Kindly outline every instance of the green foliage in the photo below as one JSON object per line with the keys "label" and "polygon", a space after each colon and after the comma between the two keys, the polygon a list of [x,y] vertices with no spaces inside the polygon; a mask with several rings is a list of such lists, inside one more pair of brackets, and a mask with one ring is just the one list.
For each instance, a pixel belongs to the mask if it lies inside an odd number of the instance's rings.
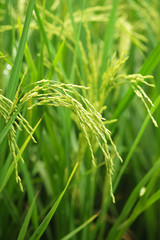
{"label": "green foliage", "polygon": [[0,89],[0,156],[0,239],[33,239],[75,239],[92,240],[132,238],[152,240],[160,234],[157,225],[159,211],[158,202],[160,198],[159,185],[160,152],[158,143],[160,139],[159,123],[160,87],[158,79],[159,74],[160,48],[159,29],[154,27],[160,24],[159,1],[154,0],[137,2],[133,0],[125,1],[111,0],[77,1],[28,1],[16,0],[9,1],[3,0],[0,6]]}

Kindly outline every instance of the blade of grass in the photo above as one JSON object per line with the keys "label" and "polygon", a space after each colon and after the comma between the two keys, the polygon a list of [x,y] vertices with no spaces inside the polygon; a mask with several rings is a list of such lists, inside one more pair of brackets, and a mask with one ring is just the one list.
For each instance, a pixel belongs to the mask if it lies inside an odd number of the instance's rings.
{"label": "blade of grass", "polygon": [[36,240],[40,239],[40,238],[46,229],[55,212],[61,201],[67,189],[74,174],[78,166],[78,164],[77,162],[70,176],[64,189],[56,201],[47,215],[44,220],[36,230],[31,237],[30,240]]}
{"label": "blade of grass", "polygon": [[100,92],[99,92],[102,80],[102,76],[107,64],[107,60],[112,49],[112,47],[114,39],[114,28],[116,20],[116,15],[118,7],[119,1],[120,0],[114,0],[113,2],[112,9],[110,13],[109,21],[107,25],[107,28],[105,33],[104,42],[103,53],[102,58],[101,65],[99,73],[99,81],[97,95],[98,93],[98,100],[99,98]]}
{"label": "blade of grass", "polygon": [[115,222],[113,227],[111,229],[107,237],[107,240],[117,239],[116,238],[117,230],[119,225],[129,214],[136,201],[139,196],[140,191],[142,187],[146,185],[147,182],[151,179],[153,175],[160,167],[160,159],[158,159],[158,160],[153,166],[149,172],[147,173],[146,174],[140,182],[135,188],[132,192],[122,211],[119,217],[116,222]]}
{"label": "blade of grass", "polygon": [[[51,45],[45,32],[43,24],[41,19],[39,15],[38,9],[37,8],[35,4],[34,9],[37,19],[37,22],[39,26],[40,30],[40,31],[42,34],[44,41],[46,45],[50,60],[52,61],[53,57],[53,55],[54,53],[55,55],[55,50],[53,46],[52,47],[52,51],[51,49]],[[51,53],[53,52],[53,54]]]}
{"label": "blade of grass", "polygon": [[20,72],[21,72],[21,68],[24,52],[25,46],[27,39],[28,32],[31,19],[34,6],[35,0],[30,0],[27,11],[25,21],[23,30],[18,49],[17,53],[13,66],[10,77],[9,84],[8,89],[7,87],[6,97],[10,99],[11,100],[13,100],[15,95],[18,84]]}
{"label": "blade of grass", "polygon": [[[44,75],[44,43],[43,34],[40,33],[40,50],[38,60],[38,68],[37,66],[38,72],[38,79],[43,79]],[[41,1],[43,2],[42,13],[41,18],[42,26],[45,26],[45,6],[46,2],[45,0]]]}
{"label": "blade of grass", "polygon": [[55,57],[52,63],[52,67],[49,72],[47,76],[47,79],[51,79],[53,72],[54,68],[58,65],[57,64],[60,59],[62,55],[62,53],[64,46],[65,41],[63,41],[60,45],[57,52]]}
{"label": "blade of grass", "polygon": [[[140,198],[140,199],[134,208],[132,213],[129,218],[120,225],[120,230],[116,237],[116,240],[118,240],[122,239],[122,237],[127,230],[133,223],[137,218],[139,215],[145,211],[157,201],[160,199],[160,190],[159,190],[153,194],[149,199],[146,199],[145,195],[144,194],[145,200],[144,198]],[[158,172],[159,174],[159,169]]]}
{"label": "blade of grass", "polygon": [[[31,77],[32,81],[36,81],[37,79],[37,70],[31,54],[27,43],[25,45],[25,52],[24,50],[25,57],[28,65],[29,71],[30,69]],[[18,19],[18,23],[20,34],[21,36],[22,34],[22,27],[19,17]]]}
{"label": "blade of grass", "polygon": [[94,219],[98,217],[99,213],[98,213],[94,215],[89,219],[77,228],[75,230],[68,234],[64,237],[60,240],[66,240],[70,239],[74,236],[84,228],[90,223],[94,221]]}
{"label": "blade of grass", "polygon": [[5,189],[2,194],[2,196],[4,203],[6,207],[6,209],[9,213],[12,218],[12,221],[16,223],[16,224],[20,224],[20,217],[16,204],[15,205],[14,199],[11,198],[9,192]]}
{"label": "blade of grass", "polygon": [[78,27],[78,31],[77,32],[76,27],[73,15],[73,11],[72,6],[69,0],[67,0],[67,4],[69,11],[72,24],[74,31],[75,39],[76,43],[75,41],[75,47],[72,66],[70,77],[70,83],[73,83],[74,82],[75,72],[75,68],[76,70],[75,65],[76,67],[77,54],[81,55],[81,53],[79,47],[79,42],[81,30],[82,24],[82,19],[85,6],[86,2],[86,0],[83,0],[82,4],[81,15],[81,20]]}
{"label": "blade of grass", "polygon": [[[150,120],[150,116],[148,114],[147,116],[139,131],[139,133],[138,133],[136,138],[132,146],[126,159],[123,164],[123,165],[120,170],[119,174],[117,176],[116,181],[113,188],[114,190],[115,191],[118,185],[125,170],[135,150],[145,130]],[[160,95],[156,100],[154,104],[154,108],[153,106],[150,111],[152,115],[156,110],[158,107],[160,103]]]}
{"label": "blade of grass", "polygon": [[26,216],[22,226],[19,233],[17,240],[23,240],[25,237],[28,227],[32,214],[34,208],[35,202],[37,195],[36,195],[33,200],[29,210]]}
{"label": "blade of grass", "polygon": [[151,53],[147,59],[146,59],[139,72],[139,73],[143,75],[147,75],[151,74],[156,67],[159,63],[160,61],[160,41],[155,48]]}
{"label": "blade of grass", "polygon": [[[7,183],[10,178],[11,175],[14,170],[14,163],[13,161],[9,168],[5,176],[4,175],[4,179],[1,179],[0,188],[0,193],[2,192]],[[33,129],[33,130],[26,140],[22,146],[20,150],[20,152],[21,153],[17,154],[16,161],[18,162],[20,158],[20,155],[22,155],[27,145],[31,138],[31,137],[37,128],[40,123],[42,119],[43,118],[41,118]]]}
{"label": "blade of grass", "polygon": [[77,32],[76,31],[76,27],[73,15],[73,11],[71,3],[71,1],[67,0],[66,1],[69,12],[72,24],[75,36],[76,39]]}
{"label": "blade of grass", "polygon": [[114,37],[114,28],[116,20],[116,15],[118,7],[119,1],[120,0],[114,0],[113,2],[112,9],[110,14],[109,21],[107,25],[107,27],[104,40],[104,44],[103,51],[102,62],[100,70],[100,79],[106,67],[107,60],[112,50],[113,41]]}
{"label": "blade of grass", "polygon": [[145,202],[142,209],[144,211],[152,205],[157,201],[160,199],[160,190],[159,190],[153,194],[148,200],[148,201]]}
{"label": "blade of grass", "polygon": [[[23,164],[20,160],[20,165],[23,172],[25,184],[26,185],[27,193],[29,201],[30,204],[33,201],[34,197],[34,193],[33,186],[32,184],[30,175],[28,170],[26,164]],[[35,205],[33,210],[32,219],[33,225],[35,229],[38,227],[38,217],[37,206]]]}
{"label": "blade of grass", "polygon": [[[42,21],[39,15],[38,10],[36,6],[36,4],[34,8],[37,19],[37,23],[38,23],[41,34],[42,34],[45,45],[46,45],[49,57],[49,59],[51,62],[55,61],[53,60],[56,55],[56,51],[53,45],[49,40],[45,31],[44,28]],[[63,76],[66,82],[69,82],[65,72],[64,70],[61,66],[61,65],[59,66],[61,71],[63,74]]]}

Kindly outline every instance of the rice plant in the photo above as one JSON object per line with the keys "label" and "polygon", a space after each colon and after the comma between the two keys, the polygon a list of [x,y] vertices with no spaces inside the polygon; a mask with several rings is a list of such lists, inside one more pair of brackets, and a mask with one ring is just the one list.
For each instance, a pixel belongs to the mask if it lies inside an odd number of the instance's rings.
{"label": "rice plant", "polygon": [[159,129],[160,99],[159,73],[160,49],[159,36],[157,27],[160,22],[159,1],[153,0],[138,2],[134,0],[108,0],[58,1],[32,0],[28,1],[2,0],[0,6],[0,136],[0,239],[74,239],[108,239],[156,239],[159,234],[159,205],[160,193],[159,186],[160,154],[159,147],[160,133]]}

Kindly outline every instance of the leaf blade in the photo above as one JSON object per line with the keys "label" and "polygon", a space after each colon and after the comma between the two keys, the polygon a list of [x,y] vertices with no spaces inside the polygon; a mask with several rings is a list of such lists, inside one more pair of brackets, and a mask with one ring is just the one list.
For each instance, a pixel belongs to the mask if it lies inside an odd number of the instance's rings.
{"label": "leaf blade", "polygon": [[30,0],[27,11],[25,21],[23,30],[19,45],[17,53],[13,66],[10,77],[9,82],[9,86],[7,89],[6,96],[11,100],[13,100],[15,95],[17,86],[18,86],[19,76],[21,71],[21,67],[24,53],[25,45],[27,40],[27,36],[31,19],[34,6],[35,2],[35,0]]}
{"label": "leaf blade", "polygon": [[78,164],[77,162],[70,176],[64,189],[56,201],[53,205],[51,209],[47,215],[44,220],[36,230],[31,237],[30,240],[36,240],[40,239],[40,238],[46,229],[51,219],[60,203],[62,198],[66,191],[73,176],[78,166]]}

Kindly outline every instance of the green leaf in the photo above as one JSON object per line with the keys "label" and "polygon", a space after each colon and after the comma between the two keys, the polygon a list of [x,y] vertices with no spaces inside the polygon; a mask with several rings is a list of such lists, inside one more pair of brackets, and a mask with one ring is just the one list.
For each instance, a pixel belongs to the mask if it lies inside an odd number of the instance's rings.
{"label": "green leaf", "polygon": [[155,48],[151,53],[147,59],[146,59],[139,72],[139,73],[143,75],[147,75],[151,74],[156,67],[159,63],[160,61],[160,41]]}
{"label": "green leaf", "polygon": [[[25,46],[25,50],[24,52],[25,56],[28,66],[28,67],[30,71],[32,81],[34,81],[34,83],[37,79],[37,69],[34,62],[30,51],[27,42]],[[18,23],[19,27],[20,35],[22,35],[22,27],[20,19],[18,17]]]}
{"label": "green leaf", "polygon": [[[45,32],[43,24],[41,19],[39,15],[38,9],[37,8],[35,4],[34,9],[37,19],[37,22],[39,26],[40,30],[40,31],[42,34],[44,41],[46,45],[50,60],[52,61],[53,57],[52,51],[51,50],[51,46],[47,36]],[[52,47],[54,50],[53,46]],[[54,52],[55,54],[55,49]]]}
{"label": "green leaf", "polygon": [[31,218],[35,203],[36,197],[36,195],[33,200],[29,210],[26,216],[22,226],[19,233],[17,240],[23,240],[27,231],[29,223]]}
{"label": "green leaf", "polygon": [[94,215],[81,225],[70,233],[66,235],[66,236],[61,239],[62,240],[66,240],[70,239],[74,236],[84,228],[90,223],[93,221],[94,221],[94,219],[98,217],[99,213],[98,213]]}
{"label": "green leaf", "polygon": [[36,240],[40,239],[40,238],[46,229],[55,212],[61,201],[66,191],[73,176],[78,166],[78,164],[77,162],[70,176],[64,189],[56,201],[47,215],[44,220],[36,230],[32,236],[31,236],[30,240]]}
{"label": "green leaf", "polygon": [[[153,174],[152,177],[149,183],[146,188],[146,192],[144,193],[143,197],[140,197],[138,202],[132,211],[132,212],[128,219],[121,224],[119,230],[119,231],[116,237],[116,240],[121,240],[124,234],[127,230],[133,223],[141,213],[145,211],[152,205],[157,201],[160,199],[160,190],[159,190],[150,197],[149,198],[150,190],[152,189],[147,189],[151,187],[150,186],[150,182],[154,182],[156,178],[158,181],[159,173],[159,169],[158,167],[153,177]],[[151,186],[152,187],[154,186]]]}
{"label": "green leaf", "polygon": [[112,4],[112,9],[110,13],[109,21],[107,25],[105,36],[104,43],[103,54],[102,59],[102,63],[100,71],[100,75],[101,77],[105,69],[107,64],[107,60],[109,56],[109,55],[111,52],[114,39],[114,30],[116,19],[116,15],[118,7],[119,0],[114,0]]}
{"label": "green leaf", "polygon": [[136,202],[139,196],[140,191],[142,187],[146,185],[147,182],[151,179],[153,175],[160,167],[160,159],[159,159],[150,170],[143,178],[140,182],[135,188],[132,192],[127,202],[126,202],[124,207],[119,217],[116,222],[115,222],[108,235],[107,240],[109,240],[116,239],[117,231],[118,231],[118,227],[122,222],[129,214],[131,212],[132,208]]}
{"label": "green leaf", "polygon": [[70,82],[73,83],[74,81],[75,73],[75,69],[77,57],[78,53],[80,56],[81,54],[79,47],[79,42],[81,30],[82,24],[82,19],[85,6],[86,2],[86,0],[83,0],[82,3],[82,7],[80,17],[81,20],[78,27],[78,31],[76,28],[75,22],[74,19],[72,6],[69,0],[66,0],[67,4],[70,15],[71,20],[74,31],[75,41],[75,46],[73,60],[72,67],[70,75]]}
{"label": "green leaf", "polygon": [[[116,181],[114,185],[114,191],[115,191],[120,181],[120,180],[124,173],[129,162],[130,161],[133,154],[141,138],[144,133],[147,126],[150,120],[150,116],[148,114],[144,121],[141,127],[133,144],[128,154],[126,159],[123,164],[123,166],[122,166],[120,171],[116,179]],[[158,107],[160,103],[160,95],[156,100],[154,104],[154,108],[153,106],[150,111],[152,115],[155,112]]]}
{"label": "green leaf", "polygon": [[60,59],[62,55],[62,52],[64,47],[65,41],[63,41],[60,45],[54,59],[52,63],[52,67],[49,72],[47,76],[47,79],[51,79],[53,72],[54,68],[57,66],[58,62]]}
{"label": "green leaf", "polygon": [[[29,170],[27,168],[26,164],[24,164],[20,161],[21,168],[23,172],[24,179],[23,180],[25,183],[27,193],[29,202],[30,204],[33,201],[34,197],[34,190],[33,186],[34,187],[32,183]],[[32,222],[35,230],[38,226],[38,220],[37,205],[35,205],[33,211],[32,218]]]}
{"label": "green leaf", "polygon": [[6,97],[10,99],[11,100],[13,100],[15,95],[19,80],[19,76],[21,71],[22,62],[24,53],[25,45],[27,40],[27,36],[31,19],[34,6],[35,0],[30,0],[27,11],[25,21],[23,30],[18,49],[17,53],[13,66],[10,77],[9,84],[8,89],[7,87]]}

